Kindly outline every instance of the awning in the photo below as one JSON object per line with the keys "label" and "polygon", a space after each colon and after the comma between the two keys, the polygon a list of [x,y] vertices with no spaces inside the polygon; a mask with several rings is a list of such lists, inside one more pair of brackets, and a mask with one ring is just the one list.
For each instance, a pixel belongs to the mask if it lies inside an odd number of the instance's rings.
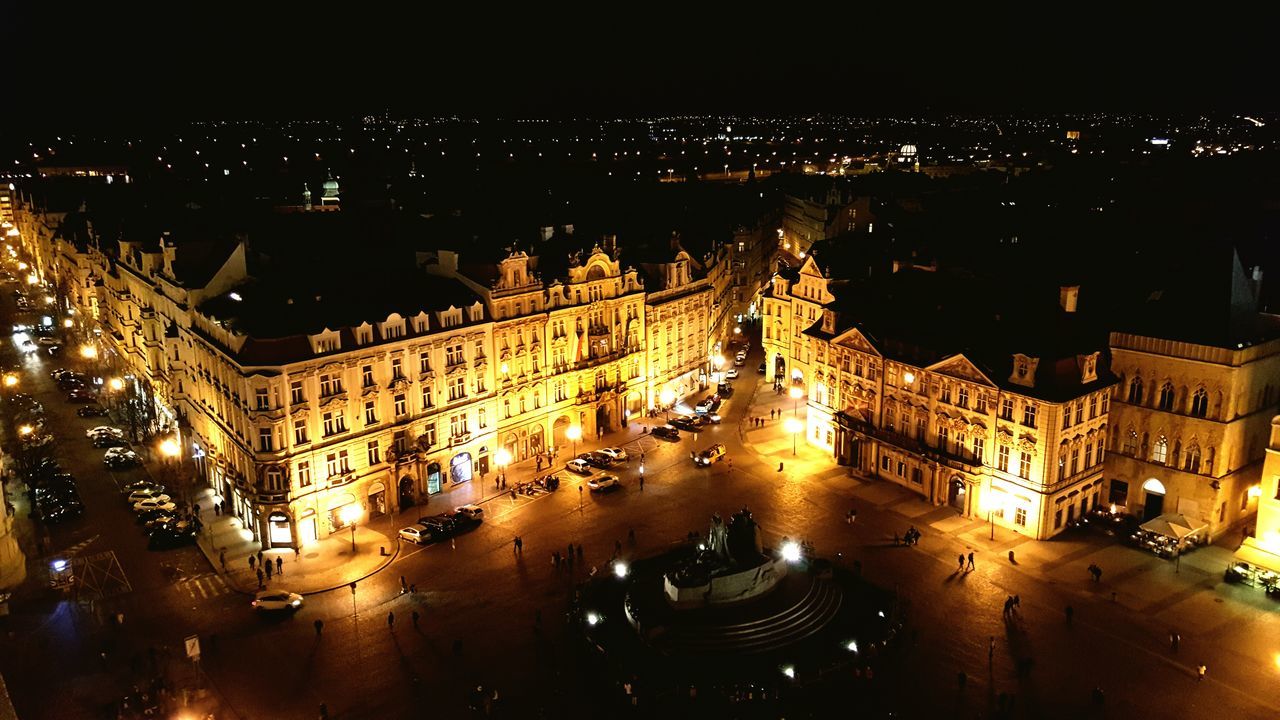
{"label": "awning", "polygon": [[1177,540],[1181,540],[1202,530],[1207,526],[1203,523],[1188,519],[1184,515],[1176,513],[1169,513],[1157,517],[1142,524],[1140,528],[1146,531],[1166,536]]}
{"label": "awning", "polygon": [[1272,572],[1280,573],[1280,555],[1269,551],[1257,545],[1256,538],[1245,538],[1244,543],[1233,556],[1235,560],[1256,567],[1263,568]]}

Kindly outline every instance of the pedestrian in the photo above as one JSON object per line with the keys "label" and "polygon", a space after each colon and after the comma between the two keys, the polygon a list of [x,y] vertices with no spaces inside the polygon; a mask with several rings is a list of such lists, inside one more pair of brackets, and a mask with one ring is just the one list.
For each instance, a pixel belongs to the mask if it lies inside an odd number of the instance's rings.
{"label": "pedestrian", "polygon": [[963,554],[960,554],[958,560],[958,568],[957,572],[963,572],[965,565],[965,558]]}
{"label": "pedestrian", "polygon": [[574,555],[574,547],[573,543],[569,543],[567,549],[567,554],[570,559],[572,559]]}
{"label": "pedestrian", "polygon": [[1013,595],[1013,607],[1020,609],[1020,595]]}
{"label": "pedestrian", "polygon": [[248,558],[248,563],[252,573],[253,569],[254,571],[256,561],[255,556],[251,554]]}
{"label": "pedestrian", "polygon": [[262,565],[263,559],[263,554],[262,550],[258,550],[256,554],[257,562]]}
{"label": "pedestrian", "polygon": [[540,472],[542,467],[542,459],[540,455],[536,457],[536,472]]}
{"label": "pedestrian", "polygon": [[495,490],[501,490],[501,477],[500,475],[495,477]]}
{"label": "pedestrian", "polygon": [[277,556],[275,560],[276,570],[278,576],[283,576],[283,561],[282,556]]}
{"label": "pedestrian", "polygon": [[402,575],[400,578],[400,583],[401,589],[400,594],[404,594],[408,592],[408,586],[406,578]]}
{"label": "pedestrian", "polygon": [[775,415],[775,409],[771,409],[770,412],[770,418],[771,420],[774,419]]}
{"label": "pedestrian", "polygon": [[996,643],[994,636],[989,636],[989,647],[988,652],[989,660],[989,664],[993,662],[994,652]]}
{"label": "pedestrian", "polygon": [[219,561],[223,572],[225,573],[227,569],[226,566],[226,561],[225,548],[221,548],[219,552]]}
{"label": "pedestrian", "polygon": [[420,616],[419,611],[415,610],[411,612],[411,617],[413,628],[417,629],[419,625]]}
{"label": "pedestrian", "polygon": [[553,567],[557,569],[560,567],[560,555],[558,550],[551,553],[552,563]]}
{"label": "pedestrian", "polygon": [[409,591],[411,595],[416,596],[416,584],[412,583],[410,583],[409,587]]}
{"label": "pedestrian", "polygon": [[316,619],[313,624],[317,638],[321,636],[323,630],[324,624],[323,619]]}
{"label": "pedestrian", "polygon": [[258,589],[264,589],[264,584],[263,579],[264,575],[262,569],[260,568],[256,570]]}
{"label": "pedestrian", "polygon": [[645,478],[643,472],[639,475],[639,488],[642,492],[644,488]]}
{"label": "pedestrian", "polygon": [[1177,652],[1180,644],[1180,636],[1177,632],[1171,631],[1170,634],[1170,643],[1171,651]]}
{"label": "pedestrian", "polygon": [[1072,605],[1067,605],[1065,609],[1066,622],[1069,626],[1072,623],[1074,612]]}
{"label": "pedestrian", "polygon": [[395,620],[394,612],[389,612],[387,618],[387,622],[389,629],[394,630],[394,626]]}
{"label": "pedestrian", "polygon": [[265,570],[267,580],[270,581],[272,577],[273,573],[273,564],[269,561],[262,564]]}
{"label": "pedestrian", "polygon": [[299,547],[295,545],[294,549],[295,555],[295,561],[297,561],[300,557],[300,549]]}
{"label": "pedestrian", "polygon": [[514,549],[517,554],[522,554],[522,541],[521,537],[517,535],[514,540]]}
{"label": "pedestrian", "polygon": [[1207,671],[1207,667],[1204,663],[1200,663],[1197,667],[1197,682],[1203,681],[1205,677]]}
{"label": "pedestrian", "polygon": [[968,559],[967,570],[975,570],[975,554],[971,551],[968,555]]}

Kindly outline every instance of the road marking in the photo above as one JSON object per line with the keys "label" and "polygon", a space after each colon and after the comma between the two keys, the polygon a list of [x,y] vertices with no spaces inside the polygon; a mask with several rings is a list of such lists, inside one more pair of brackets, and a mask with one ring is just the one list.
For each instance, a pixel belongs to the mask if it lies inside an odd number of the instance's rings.
{"label": "road marking", "polygon": [[175,583],[184,592],[193,599],[208,599],[227,594],[230,589],[225,579],[220,575],[213,573],[206,573],[201,575],[187,577]]}

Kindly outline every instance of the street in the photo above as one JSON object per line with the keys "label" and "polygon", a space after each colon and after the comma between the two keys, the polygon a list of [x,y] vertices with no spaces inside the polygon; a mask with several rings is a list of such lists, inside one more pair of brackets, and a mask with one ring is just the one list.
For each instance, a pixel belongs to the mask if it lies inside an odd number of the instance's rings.
{"label": "street", "polygon": [[[101,717],[104,705],[152,675],[150,647],[175,688],[206,687],[218,718],[314,718],[321,702],[333,718],[466,716],[469,692],[479,684],[501,693],[493,714],[508,717],[596,717],[574,656],[561,631],[573,582],[605,564],[620,540],[628,556],[653,553],[707,528],[709,516],[749,507],[766,532],[766,543],[783,536],[811,540],[820,555],[860,565],[866,578],[898,592],[909,604],[910,647],[880,679],[885,706],[904,716],[990,717],[1006,694],[1017,718],[1079,717],[1103,710],[1111,717],[1277,717],[1280,705],[1274,696],[1280,635],[1275,606],[1259,592],[1221,584],[1221,568],[1191,556],[1176,574],[1170,563],[1093,535],[1076,534],[1038,545],[1001,531],[987,544],[985,526],[951,522],[954,511],[925,505],[904,488],[850,475],[802,443],[795,457],[780,427],[757,429],[748,419],[791,408],[753,370],[764,359],[756,341],[718,424],[670,443],[637,431],[638,422],[577,450],[617,444],[629,451],[620,491],[599,495],[584,491],[586,477],[562,471],[559,491],[515,500],[483,480],[485,523],[453,540],[425,546],[404,545],[390,564],[355,587],[313,594],[293,616],[260,617],[195,546],[152,553],[116,487],[155,468],[108,473],[83,432],[103,418],[77,418],[48,376],[55,365],[84,366],[80,357],[20,356],[11,342],[4,345],[5,365],[22,367],[22,389],[44,403],[60,463],[76,476],[86,508],[83,518],[52,527],[48,552],[30,564],[29,581],[12,603],[2,670],[23,719]],[[91,608],[46,592],[38,565],[79,545],[79,555],[114,553],[128,585],[115,582]],[[695,468],[688,454],[717,441],[728,446],[730,462]],[[585,560],[566,571],[552,568],[551,555],[572,543],[584,546]],[[24,499],[10,486],[24,529],[23,548],[35,550]],[[183,654],[183,638],[198,634],[203,649],[199,670]],[[892,542],[912,524],[924,533],[917,547]],[[956,573],[956,555],[976,551],[976,570]],[[1093,582],[1083,568],[1096,560],[1109,569],[1101,584]],[[1021,610],[1007,623],[1001,605],[1016,593]],[[432,513],[455,504],[448,494],[431,498]],[[511,481],[531,478],[534,468],[517,467],[508,472]],[[1166,640],[1172,627],[1183,637],[1176,654]],[[1095,686],[1106,691],[1102,709],[1090,704]],[[1203,661],[1207,678],[1197,683],[1194,668]],[[639,485],[640,453],[644,453],[645,485]],[[401,593],[402,575],[418,592]],[[850,507],[859,510],[855,523],[845,522]],[[5,317],[13,317],[12,301],[5,297]]]}

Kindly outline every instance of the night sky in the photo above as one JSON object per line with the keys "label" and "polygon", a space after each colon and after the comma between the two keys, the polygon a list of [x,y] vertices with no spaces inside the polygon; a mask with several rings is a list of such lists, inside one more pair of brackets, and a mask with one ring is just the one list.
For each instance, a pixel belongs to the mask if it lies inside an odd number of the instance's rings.
{"label": "night sky", "polygon": [[0,0],[0,38],[14,87],[32,91],[5,121],[103,122],[217,118],[340,117],[388,111],[394,114],[551,117],[718,113],[798,114],[820,112],[878,115],[918,111],[997,112],[1122,111],[1145,112],[1262,112],[1275,109],[1275,56],[1262,34],[1275,23],[1260,15],[1237,19],[1184,16],[1172,10],[1127,19],[1079,5],[1059,4],[1020,16],[937,15],[932,11],[881,13],[872,5],[831,9],[777,5],[787,19],[740,14],[660,9],[648,4],[592,6],[580,16],[489,8],[468,17],[442,13],[410,15],[403,7],[373,3],[293,3],[267,11],[264,3],[175,4],[163,13],[124,10],[127,4],[85,4],[79,7]]}

